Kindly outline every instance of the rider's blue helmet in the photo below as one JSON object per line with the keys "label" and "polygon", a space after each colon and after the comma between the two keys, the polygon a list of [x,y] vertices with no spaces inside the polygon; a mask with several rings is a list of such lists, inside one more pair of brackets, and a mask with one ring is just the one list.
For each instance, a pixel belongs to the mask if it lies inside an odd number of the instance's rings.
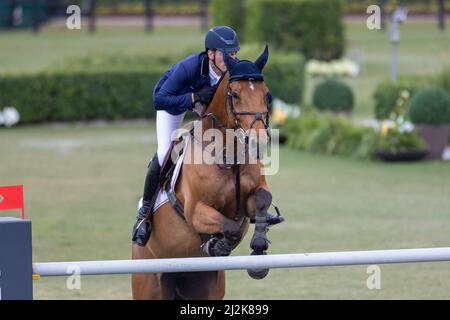
{"label": "rider's blue helmet", "polygon": [[225,26],[217,26],[210,29],[207,33],[205,39],[205,50],[211,49],[212,50],[216,49],[227,52],[226,53],[238,51],[240,50],[240,45],[238,37],[235,31],[231,27]]}

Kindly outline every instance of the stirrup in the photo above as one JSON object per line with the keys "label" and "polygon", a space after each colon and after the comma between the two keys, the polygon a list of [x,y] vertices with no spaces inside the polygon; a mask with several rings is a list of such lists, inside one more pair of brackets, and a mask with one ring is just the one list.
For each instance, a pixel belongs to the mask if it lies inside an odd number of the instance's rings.
{"label": "stirrup", "polygon": [[[272,201],[271,206],[273,206],[276,212],[276,214],[275,214],[268,212],[267,213],[267,224],[270,226],[275,225],[281,223],[285,221],[285,219],[281,214],[277,206],[276,206]],[[250,219],[250,223],[255,223],[255,219]]]}
{"label": "stirrup", "polygon": [[274,214],[268,213],[267,218],[267,222],[269,226],[274,225],[281,223],[285,221],[284,217],[280,215],[276,215]]}

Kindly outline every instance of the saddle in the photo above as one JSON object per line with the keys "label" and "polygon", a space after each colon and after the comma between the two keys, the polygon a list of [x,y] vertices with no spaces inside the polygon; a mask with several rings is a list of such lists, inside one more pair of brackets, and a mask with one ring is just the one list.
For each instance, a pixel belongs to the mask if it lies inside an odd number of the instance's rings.
{"label": "saddle", "polygon": [[161,167],[160,181],[163,186],[169,181],[171,177],[176,164],[179,158],[182,154],[185,148],[181,145],[179,145],[184,143],[184,139],[186,139],[188,135],[192,136],[196,120],[188,123],[182,127],[185,131],[181,132],[177,136],[173,137],[171,144]]}
{"label": "saddle", "polygon": [[183,204],[177,199],[175,192],[175,185],[181,170],[183,159],[186,145],[188,141],[193,135],[195,124],[198,120],[194,120],[181,127],[185,130],[178,131],[178,135],[174,137],[161,167],[160,178],[159,177],[160,185],[160,189],[158,193],[165,191],[169,202],[180,216],[185,220]]}

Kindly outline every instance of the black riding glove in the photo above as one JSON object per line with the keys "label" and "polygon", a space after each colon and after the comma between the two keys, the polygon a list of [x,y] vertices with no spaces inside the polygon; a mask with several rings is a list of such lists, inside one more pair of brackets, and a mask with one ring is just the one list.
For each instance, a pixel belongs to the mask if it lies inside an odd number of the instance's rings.
{"label": "black riding glove", "polygon": [[197,102],[199,102],[203,104],[209,104],[211,101],[214,94],[215,89],[214,87],[206,86],[205,86],[198,91],[193,93],[194,99],[194,104]]}

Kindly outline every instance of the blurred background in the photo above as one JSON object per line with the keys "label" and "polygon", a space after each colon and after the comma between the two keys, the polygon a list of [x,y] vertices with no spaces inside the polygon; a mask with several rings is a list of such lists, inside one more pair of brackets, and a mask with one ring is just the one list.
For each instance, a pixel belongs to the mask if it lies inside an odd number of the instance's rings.
{"label": "blurred background", "polygon": [[[24,184],[26,214],[33,222],[34,262],[130,258],[130,232],[135,219],[137,202],[141,196],[147,164],[156,149],[156,142],[152,90],[161,75],[172,65],[189,54],[203,50],[204,36],[210,26],[226,24],[236,29],[242,44],[239,58],[255,60],[268,42],[270,50],[269,61],[264,71],[266,82],[274,97],[272,108],[272,127],[281,130],[280,172],[268,179],[275,201],[288,221],[270,230],[271,253],[289,253],[449,246],[450,209],[450,35],[448,28],[450,0],[244,0],[0,0],[0,185]],[[364,266],[349,267],[272,270],[264,281],[251,280],[244,271],[229,271],[226,299],[450,299],[450,263],[381,266],[381,290],[368,290],[366,284],[368,275]],[[48,278],[33,283],[36,299],[127,299],[131,297],[129,276],[83,276],[81,290],[67,290],[65,278]],[[251,253],[247,237],[233,254],[244,255]],[[77,11],[71,5],[79,7],[81,28],[69,29],[77,20]],[[186,121],[195,118],[191,113]]]}

